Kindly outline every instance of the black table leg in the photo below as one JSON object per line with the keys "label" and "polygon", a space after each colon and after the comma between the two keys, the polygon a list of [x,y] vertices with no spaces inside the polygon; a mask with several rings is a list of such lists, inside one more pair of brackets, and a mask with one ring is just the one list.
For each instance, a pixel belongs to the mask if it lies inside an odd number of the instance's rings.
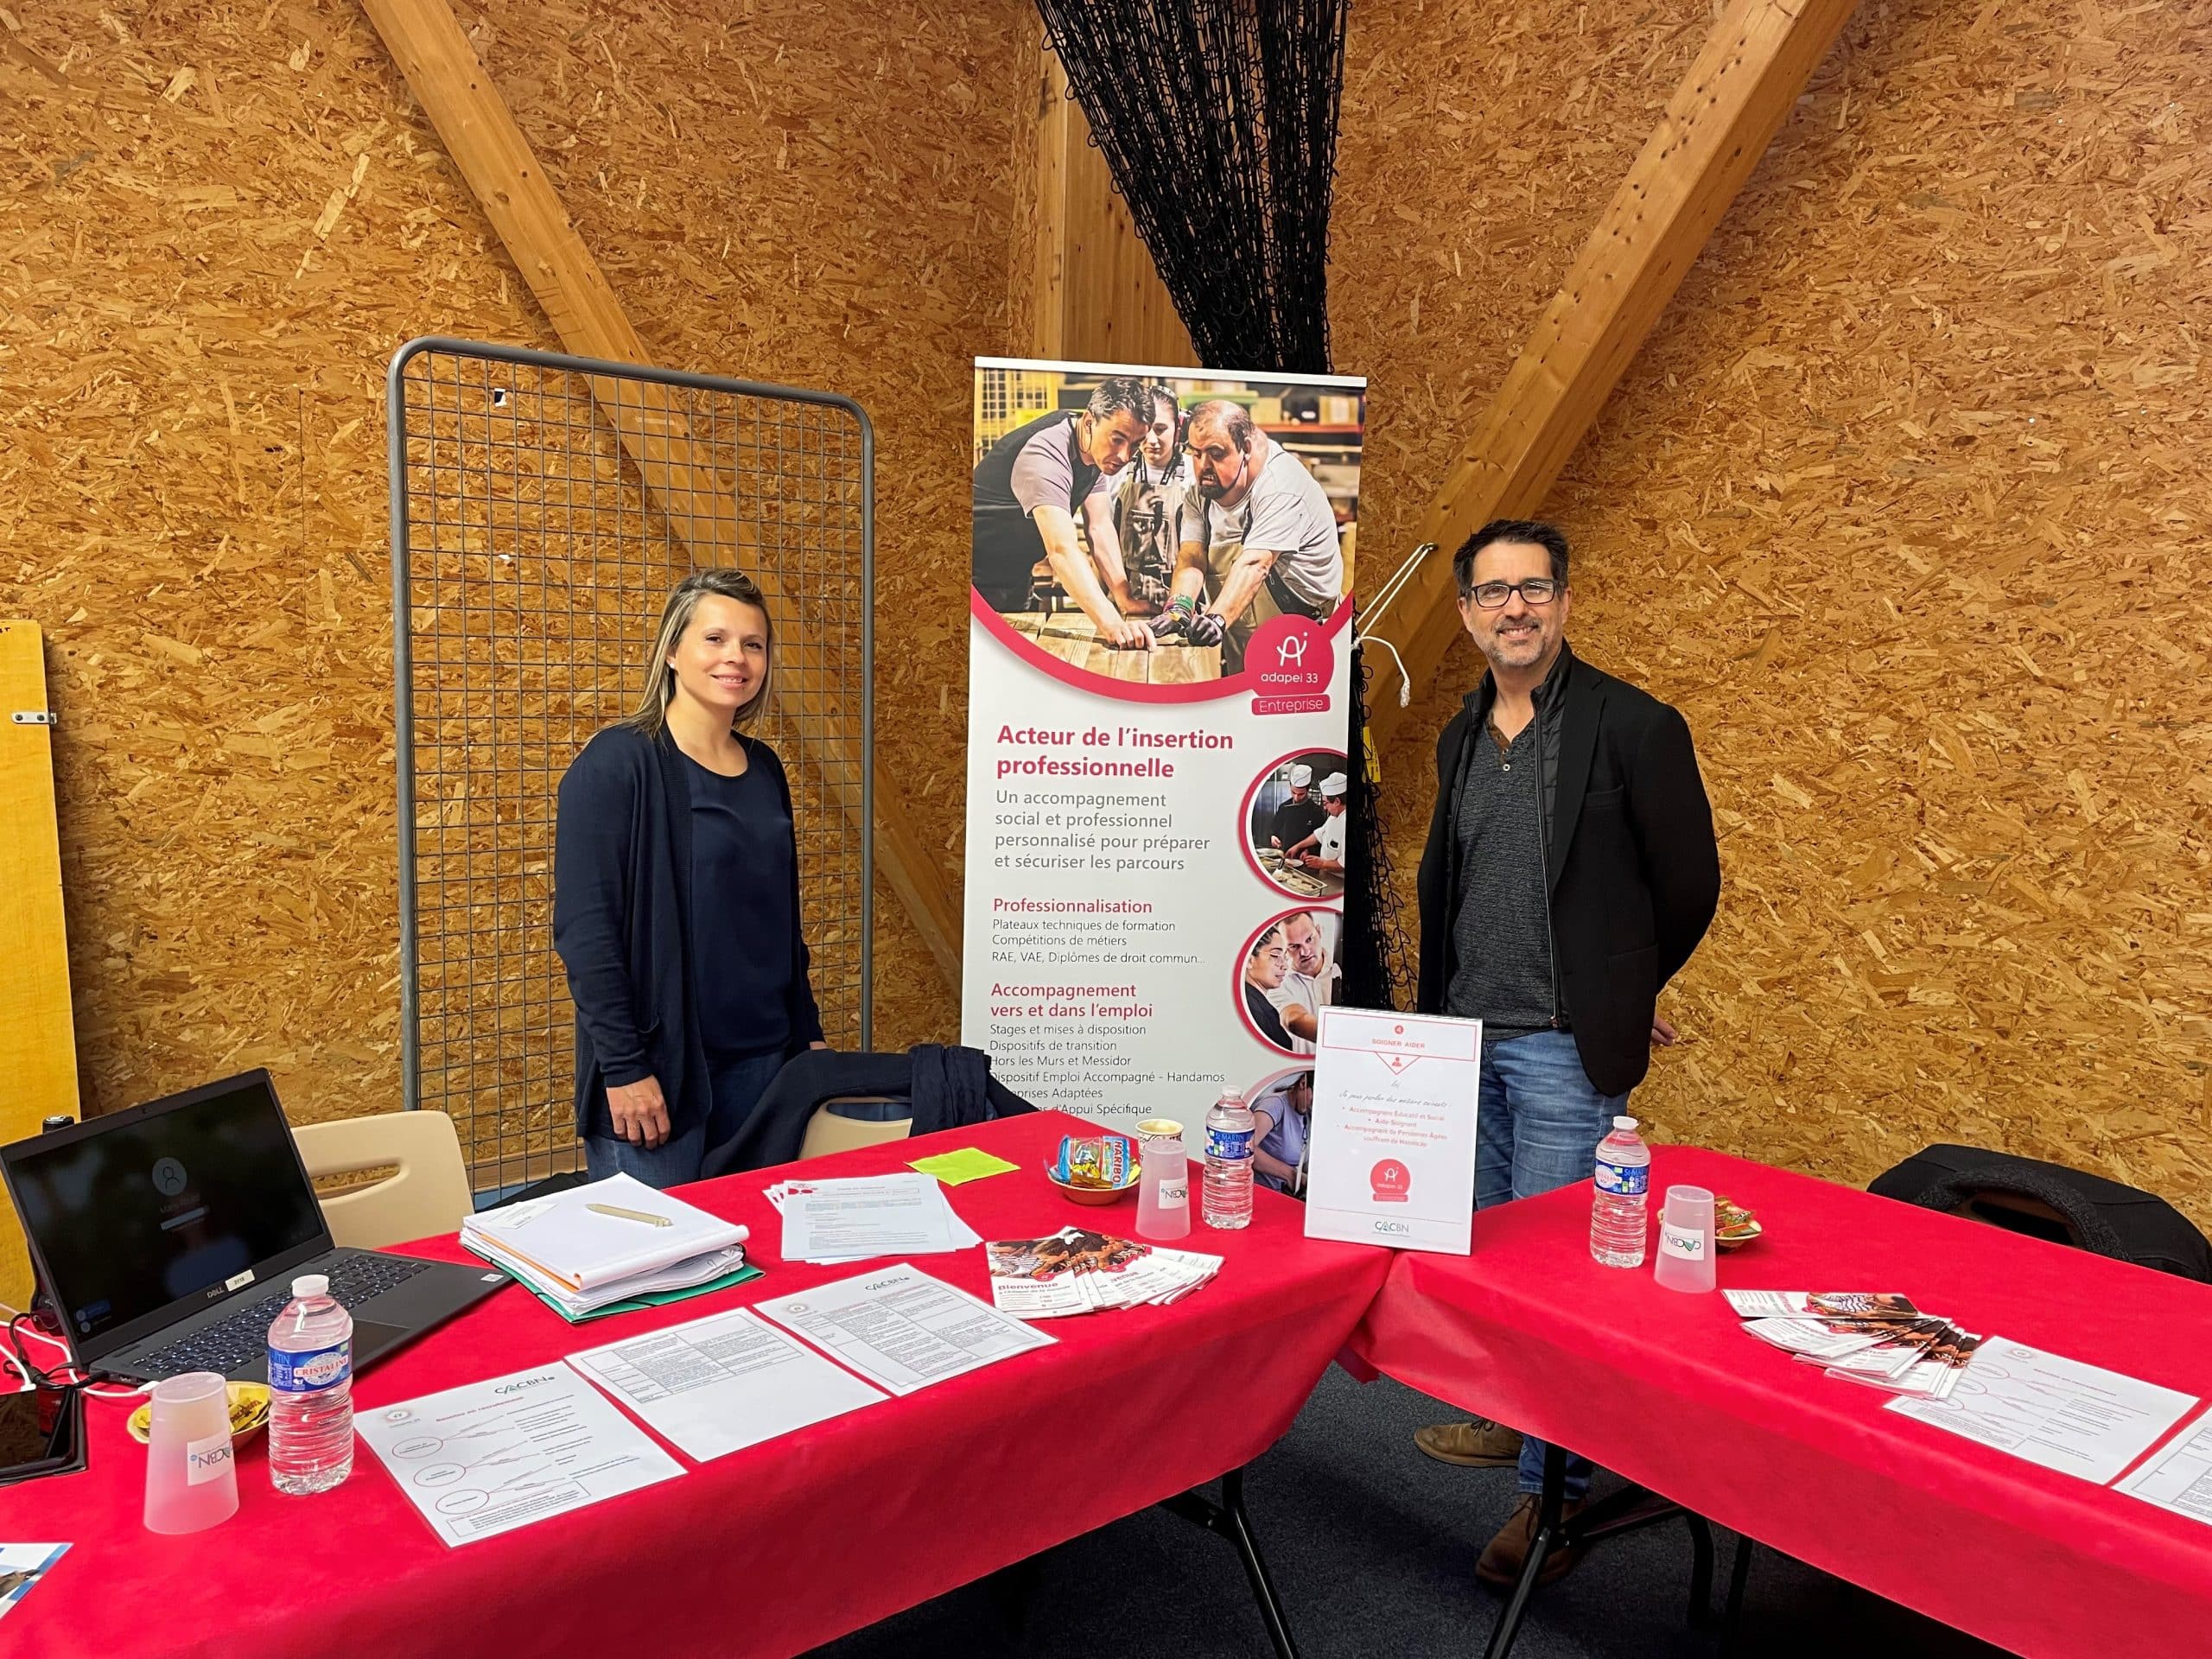
{"label": "black table leg", "polygon": [[1688,1621],[1693,1630],[1702,1630],[1711,1624],[1712,1612],[1710,1602],[1715,1559],[1714,1545],[1711,1528],[1704,1517],[1686,1509],[1683,1512],[1692,1537],[1694,1557]]}
{"label": "black table leg", "polygon": [[1522,1573],[1514,1586],[1485,1650],[1484,1659],[1505,1659],[1516,1636],[1518,1628],[1548,1553],[1558,1541],[1564,1503],[1567,1452],[1556,1442],[1547,1442],[1537,1525]]}
{"label": "black table leg", "polygon": [[1735,1649],[1755,1543],[1747,1535],[1738,1534],[1732,1568],[1731,1579],[1724,1612],[1720,1651],[1721,1659],[1728,1659]]}
{"label": "black table leg", "polygon": [[1278,1659],[1297,1659],[1296,1650],[1278,1599],[1261,1555],[1243,1498],[1243,1469],[1241,1465],[1222,1477],[1222,1501],[1217,1504],[1195,1491],[1165,1500],[1160,1506],[1228,1539],[1236,1550],[1246,1572],[1250,1588]]}

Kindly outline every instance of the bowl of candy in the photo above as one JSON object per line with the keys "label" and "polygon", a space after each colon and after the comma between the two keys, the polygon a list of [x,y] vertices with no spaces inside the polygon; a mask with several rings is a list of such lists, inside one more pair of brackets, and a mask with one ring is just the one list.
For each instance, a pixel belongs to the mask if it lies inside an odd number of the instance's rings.
{"label": "bowl of candy", "polygon": [[1732,1203],[1723,1195],[1716,1198],[1715,1208],[1716,1245],[1722,1251],[1736,1250],[1762,1236],[1763,1228],[1751,1211]]}
{"label": "bowl of candy", "polygon": [[[226,1390],[229,1421],[233,1445],[244,1445],[267,1425],[270,1410],[270,1394],[267,1384],[247,1382],[229,1382]],[[140,1405],[127,1421],[128,1433],[142,1444],[149,1443],[150,1433],[151,1401]]]}
{"label": "bowl of candy", "polygon": [[1090,1137],[1064,1136],[1054,1163],[1046,1167],[1046,1176],[1066,1198],[1079,1205],[1098,1206],[1114,1204],[1137,1187],[1141,1168],[1128,1136],[1106,1134]]}

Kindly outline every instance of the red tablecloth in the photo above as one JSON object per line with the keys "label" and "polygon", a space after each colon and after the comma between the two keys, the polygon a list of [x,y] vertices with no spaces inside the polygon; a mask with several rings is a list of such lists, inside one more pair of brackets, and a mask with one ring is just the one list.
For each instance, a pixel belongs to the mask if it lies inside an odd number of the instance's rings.
{"label": "red tablecloth", "polygon": [[[311,1500],[276,1495],[259,1440],[240,1459],[241,1510],[220,1528],[179,1539],[143,1529],[143,1452],[128,1440],[121,1406],[91,1403],[89,1471],[0,1492],[0,1538],[72,1543],[61,1562],[0,1625],[0,1649],[15,1659],[125,1659],[126,1656],[326,1659],[334,1652],[474,1659],[510,1645],[538,1654],[786,1655],[828,1640],[1245,1464],[1282,1434],[1381,1286],[1389,1258],[1368,1247],[1305,1241],[1300,1205],[1262,1191],[1249,1230],[1222,1234],[1195,1225],[1187,1246],[1228,1258],[1212,1283],[1179,1303],[1049,1321],[1058,1344],[700,1465],[676,1452],[683,1477],[458,1549],[440,1544],[365,1448],[342,1488]],[[510,1289],[361,1376],[354,1396],[363,1410],[543,1363],[573,1351],[861,1271],[779,1262],[780,1224],[760,1191],[781,1172],[761,1172],[687,1189],[691,1202],[748,1225],[761,1280],[672,1306],[569,1326],[518,1287]],[[1022,1169],[948,1190],[953,1207],[985,1238],[1035,1236],[1073,1223],[1131,1230],[1135,1204],[1077,1209],[1052,1191],[1039,1168],[1077,1119],[1045,1113],[813,1161],[810,1173],[895,1171],[913,1157],[974,1144],[1017,1161]],[[912,1258],[921,1270],[988,1298],[982,1250]],[[450,1238],[418,1252],[464,1259]]]}
{"label": "red tablecloth", "polygon": [[[2198,1653],[2212,1642],[2212,1529],[1885,1410],[1884,1393],[1832,1378],[1743,1333],[1723,1300],[1660,1289],[1649,1273],[1603,1268],[1588,1255],[1588,1188],[1580,1185],[1479,1214],[1471,1257],[1402,1254],[1352,1345],[1375,1368],[1428,1394],[1565,1445],[1731,1529],[2032,1659]],[[2212,1395],[2212,1288],[1697,1148],[1655,1149],[1653,1204],[1669,1182],[1705,1185],[1758,1211],[1767,1236],[1718,1262],[1720,1285],[1742,1288],[1898,1291],[1977,1333],[2002,1336],[2199,1396]]]}

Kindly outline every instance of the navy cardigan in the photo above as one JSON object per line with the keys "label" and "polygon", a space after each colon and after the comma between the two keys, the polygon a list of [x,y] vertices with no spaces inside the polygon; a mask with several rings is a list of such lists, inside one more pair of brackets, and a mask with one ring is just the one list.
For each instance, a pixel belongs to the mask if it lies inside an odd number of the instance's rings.
{"label": "navy cardigan", "polygon": [[[657,1077],[668,1108],[672,1135],[706,1121],[711,1085],[702,1038],[692,1015],[690,887],[690,801],[681,755],[665,731],[656,740],[625,725],[596,733],[570,765],[558,788],[552,932],[575,1007],[575,1120],[578,1135],[613,1135],[605,1089]],[[799,928],[796,858],[791,883],[794,957],[788,1003],[792,1052],[802,1051],[823,1034],[810,980],[810,957]],[[745,737],[749,764],[768,768],[788,812],[791,793],[781,763],[769,745]]]}

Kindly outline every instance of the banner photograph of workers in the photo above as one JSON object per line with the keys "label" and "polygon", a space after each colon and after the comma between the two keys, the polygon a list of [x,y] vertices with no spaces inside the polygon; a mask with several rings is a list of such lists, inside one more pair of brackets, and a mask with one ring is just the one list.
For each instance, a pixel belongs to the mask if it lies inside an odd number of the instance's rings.
{"label": "banner photograph of workers", "polygon": [[976,368],[973,495],[973,580],[978,617],[995,618],[1033,662],[1040,655],[1115,681],[1166,686],[1240,678],[1253,632],[1277,616],[1303,617],[1333,634],[1350,605],[1364,416],[1364,382],[1344,378],[1218,378],[1203,372],[987,359]]}

